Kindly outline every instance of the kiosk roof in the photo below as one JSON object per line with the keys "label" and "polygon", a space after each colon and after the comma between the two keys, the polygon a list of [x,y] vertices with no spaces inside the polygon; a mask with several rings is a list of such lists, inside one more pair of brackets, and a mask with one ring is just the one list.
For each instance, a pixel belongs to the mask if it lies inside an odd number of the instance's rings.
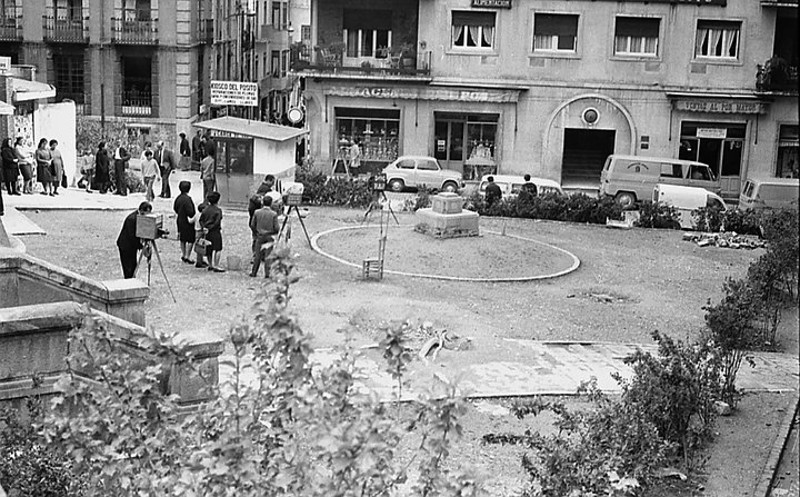
{"label": "kiosk roof", "polygon": [[306,130],[263,122],[244,119],[227,116],[206,121],[194,123],[193,126],[199,128],[230,133],[274,141],[281,142],[295,138],[309,132]]}

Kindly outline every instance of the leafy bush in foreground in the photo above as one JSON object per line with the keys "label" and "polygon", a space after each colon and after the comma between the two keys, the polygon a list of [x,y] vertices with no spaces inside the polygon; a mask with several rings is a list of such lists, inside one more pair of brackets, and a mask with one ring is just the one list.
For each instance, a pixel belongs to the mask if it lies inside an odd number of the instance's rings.
{"label": "leafy bush in foreground", "polygon": [[602,394],[593,381],[588,387],[582,386],[578,393],[586,392],[593,405],[587,411],[569,410],[560,402],[545,402],[540,398],[515,404],[513,411],[518,418],[549,411],[556,415],[557,434],[546,436],[528,430],[523,434],[488,434],[483,437],[484,442],[522,445],[532,450],[522,457],[522,465],[530,478],[530,485],[523,495],[552,497],[571,496],[615,496],[637,494],[652,483],[658,470],[675,461],[680,461],[687,470],[696,468],[695,451],[709,440],[715,417],[713,406],[719,388],[719,365],[717,351],[711,344],[684,345],[656,332],[652,335],[658,343],[658,356],[638,351],[625,359],[634,372],[632,379],[615,378],[622,388],[620,399],[612,399]]}
{"label": "leafy bush in foreground", "polygon": [[[69,372],[59,383],[61,391],[47,420],[38,427],[53,448],[71,459],[75,473],[86,476],[85,496],[216,496],[227,495],[380,496],[403,490],[420,496],[475,495],[478,489],[472,478],[446,470],[444,466],[452,439],[460,435],[459,417],[465,408],[452,385],[437,397],[427,397],[410,405],[418,412],[409,425],[389,412],[387,404],[357,392],[355,354],[348,348],[329,365],[312,367],[310,337],[302,331],[288,311],[290,284],[295,281],[287,250],[275,251],[270,285],[255,305],[252,317],[231,329],[229,339],[230,357],[223,365],[231,370],[230,380],[212,389],[217,396],[188,415],[181,412],[175,397],[163,394],[163,360],[191,363],[187,351],[157,337],[139,337],[136,344],[150,354],[134,354],[89,312],[70,337]],[[398,444],[413,428],[421,440],[409,462],[398,457]],[[402,374],[408,355],[402,352],[402,341],[390,340],[393,360],[390,371]],[[416,481],[407,483],[410,464],[418,464]]]}

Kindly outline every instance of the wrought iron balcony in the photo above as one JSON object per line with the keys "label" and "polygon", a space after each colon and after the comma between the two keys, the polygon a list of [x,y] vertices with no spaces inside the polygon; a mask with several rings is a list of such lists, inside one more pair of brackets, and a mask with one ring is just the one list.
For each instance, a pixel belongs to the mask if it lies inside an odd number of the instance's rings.
{"label": "wrought iron balcony", "polygon": [[21,6],[8,6],[0,12],[0,41],[19,41],[23,39],[22,28],[22,10]]}
{"label": "wrought iron balcony", "polygon": [[157,19],[152,18],[153,11],[149,10],[117,9],[116,17],[112,18],[112,41],[117,44],[140,45],[151,45],[158,44],[158,32],[157,27],[158,23]]}
{"label": "wrought iron balcony", "polygon": [[429,76],[431,68],[431,50],[425,50],[410,56],[394,55],[387,53],[364,56],[350,57],[340,51],[323,48],[317,48],[312,55],[309,60],[303,57],[297,57],[293,54],[291,68],[292,72],[315,73],[322,75],[326,73],[361,75],[370,75],[378,77],[412,77]]}
{"label": "wrought iron balcony", "polygon": [[150,116],[153,114],[152,103],[152,94],[149,92],[131,90],[122,92],[122,115],[127,116]]}
{"label": "wrought iron balcony", "polygon": [[43,23],[44,39],[51,42],[74,43],[88,43],[89,39],[88,22],[88,8],[77,8],[71,9],[48,6],[46,14],[43,17]]}
{"label": "wrought iron balcony", "polygon": [[798,93],[798,67],[790,65],[787,61],[779,57],[775,56],[768,60],[762,65],[757,65],[756,86],[757,90],[761,91],[776,92],[789,92]]}

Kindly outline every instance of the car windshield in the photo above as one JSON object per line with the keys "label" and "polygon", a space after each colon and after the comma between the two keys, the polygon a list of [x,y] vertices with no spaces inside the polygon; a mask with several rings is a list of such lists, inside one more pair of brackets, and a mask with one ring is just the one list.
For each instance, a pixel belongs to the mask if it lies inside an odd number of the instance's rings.
{"label": "car windshield", "polygon": [[429,160],[423,159],[418,161],[417,166],[419,170],[435,171],[439,171],[439,167],[436,162]]}

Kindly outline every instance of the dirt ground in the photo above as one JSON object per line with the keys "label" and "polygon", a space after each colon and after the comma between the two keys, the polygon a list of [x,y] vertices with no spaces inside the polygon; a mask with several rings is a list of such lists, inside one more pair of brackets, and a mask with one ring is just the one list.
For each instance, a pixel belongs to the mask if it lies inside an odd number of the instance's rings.
{"label": "dirt ground", "polygon": [[[424,322],[474,340],[475,349],[456,356],[459,361],[493,361],[491,345],[501,338],[649,343],[651,331],[657,329],[679,339],[697,337],[704,326],[702,305],[719,299],[724,278],[744,276],[747,265],[763,252],[702,247],[682,240],[680,231],[650,230],[614,230],[603,227],[544,221],[481,219],[481,228],[541,241],[572,252],[582,261],[578,271],[554,280],[523,283],[473,283],[415,279],[388,274],[382,281],[361,281],[360,270],[334,262],[310,250],[296,218],[292,216],[293,248],[301,281],[292,288],[293,306],[304,329],[312,333],[319,348],[335,346],[343,342],[342,329],[354,333],[357,345],[375,342],[374,328],[383,321],[401,319]],[[246,213],[225,211],[223,221],[224,259],[243,267],[220,275],[181,263],[177,241],[168,239],[157,242],[177,304],[172,302],[163,277],[154,263],[151,276],[151,297],[147,304],[149,326],[195,339],[224,336],[229,326],[248,311],[255,291],[265,280],[247,277],[250,239]],[[707,474],[689,486],[699,495],[747,495],[768,453],[790,399],[786,394],[747,395],[735,415],[720,420],[717,441],[708,452]],[[126,212],[27,212],[49,235],[23,238],[29,253],[99,280],[122,277],[114,241]],[[455,275],[518,274],[559,266],[562,262],[546,253],[521,247],[519,240],[487,235],[470,243],[452,243],[448,249],[427,257],[418,244],[409,245],[410,229],[393,228],[387,242],[387,269]],[[487,432],[521,427],[513,417],[473,408],[465,421],[465,435],[453,464],[478,466],[492,495],[505,495],[521,486],[525,479],[514,449],[481,446],[480,437]],[[357,230],[348,240],[331,235],[320,240],[321,246],[354,263],[377,252],[377,231]],[[332,228],[359,225],[363,212],[345,209],[312,207],[305,222],[312,235]],[[798,353],[796,309],[786,317],[780,339],[785,352]],[[399,213],[401,225],[414,225],[412,214]],[[168,205],[156,203],[156,209],[167,213]],[[502,407],[503,400],[483,403]]]}

